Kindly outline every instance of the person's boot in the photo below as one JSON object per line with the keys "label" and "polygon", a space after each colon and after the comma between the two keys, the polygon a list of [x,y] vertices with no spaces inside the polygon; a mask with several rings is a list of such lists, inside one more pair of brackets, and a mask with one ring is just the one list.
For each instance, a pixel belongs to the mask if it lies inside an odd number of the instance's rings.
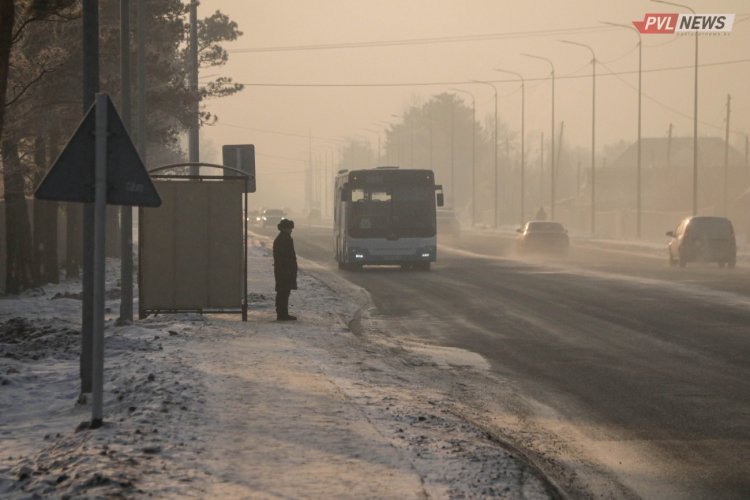
{"label": "person's boot", "polygon": [[277,315],[277,321],[293,321],[297,320],[297,317],[287,314],[285,315]]}

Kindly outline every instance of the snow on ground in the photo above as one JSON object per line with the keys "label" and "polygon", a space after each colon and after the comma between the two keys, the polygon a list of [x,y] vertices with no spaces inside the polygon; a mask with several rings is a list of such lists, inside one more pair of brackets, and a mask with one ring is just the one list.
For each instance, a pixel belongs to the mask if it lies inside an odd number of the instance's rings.
{"label": "snow on ground", "polygon": [[428,379],[487,369],[488,363],[477,354],[410,343],[401,345],[368,329],[368,295],[334,274],[303,260],[298,291],[292,292],[291,311],[301,319],[296,322],[275,322],[272,268],[265,241],[255,240],[249,252],[250,314],[246,323],[237,315],[158,315],[125,327],[113,324],[119,308],[116,261],[108,262],[105,346],[105,426],[94,431],[85,427],[91,416],[90,404],[78,404],[79,379],[80,283],[72,281],[0,299],[0,494],[3,498],[110,496],[258,498],[555,498],[554,489],[537,471],[500,444],[494,436],[464,420],[455,409],[460,404]]}

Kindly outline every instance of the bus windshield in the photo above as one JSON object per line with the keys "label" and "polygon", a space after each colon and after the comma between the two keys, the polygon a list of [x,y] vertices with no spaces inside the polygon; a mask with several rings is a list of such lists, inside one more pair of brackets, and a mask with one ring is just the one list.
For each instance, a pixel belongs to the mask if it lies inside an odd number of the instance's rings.
{"label": "bus windshield", "polygon": [[352,192],[349,231],[352,237],[365,238],[431,237],[436,234],[435,223],[434,187],[426,185],[399,185],[395,186],[378,186],[354,188]]}

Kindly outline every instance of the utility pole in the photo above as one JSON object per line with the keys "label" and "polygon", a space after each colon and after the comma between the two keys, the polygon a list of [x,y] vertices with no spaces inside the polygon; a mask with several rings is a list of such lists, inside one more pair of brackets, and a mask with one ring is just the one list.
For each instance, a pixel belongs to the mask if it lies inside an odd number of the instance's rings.
{"label": "utility pole", "polygon": [[[190,62],[189,83],[189,88],[193,101],[192,118],[189,131],[189,161],[197,163],[199,160],[199,129],[200,123],[199,110],[198,75],[198,50],[197,21],[197,0],[191,0],[190,7],[190,45],[189,58]],[[199,175],[199,166],[190,166],[190,175]]]}
{"label": "utility pole", "polygon": [[555,69],[551,60],[547,58],[529,54],[523,54],[523,55],[545,61],[550,65],[551,71],[551,132],[550,139],[551,143],[550,148],[551,174],[551,197],[550,201],[551,205],[550,210],[551,210],[550,217],[553,221],[555,217]]}
{"label": "utility pole", "polygon": [[540,153],[540,174],[539,178],[540,184],[539,188],[540,192],[540,206],[543,206],[544,194],[544,171],[543,173],[544,167],[544,132],[541,132]]}
{"label": "utility pole", "polygon": [[[94,292],[94,203],[85,203],[83,211],[83,262],[82,285],[82,333],[81,356],[81,394],[78,401],[85,401],[83,394],[92,392],[93,361],[93,340],[94,318],[93,312]],[[83,31],[83,114],[85,114],[94,102],[95,96],[99,89],[99,43],[98,2],[94,0],[83,0],[82,9]]]}
{"label": "utility pole", "polygon": [[586,48],[591,53],[592,59],[592,129],[591,162],[591,235],[595,234],[596,197],[595,166],[595,151],[596,111],[595,105],[596,103],[596,58],[594,50],[589,45],[577,42],[563,40],[560,42],[580,46]]}
{"label": "utility pole", "polygon": [[[493,69],[496,71],[511,74],[517,76],[521,82],[521,113],[520,150],[520,174],[521,178],[520,183],[520,221],[523,225],[525,218],[525,80],[522,74],[516,72],[498,68]],[[496,110],[497,108],[497,93],[496,95]]]}
{"label": "utility pole", "polygon": [[723,195],[723,212],[724,216],[728,216],[728,164],[729,142],[730,121],[730,117],[731,95],[727,94],[726,115],[725,143],[724,154],[724,172]]}
{"label": "utility pole", "polygon": [[668,130],[667,154],[667,167],[670,168],[671,166],[671,150],[673,130],[673,124],[670,122]]}
{"label": "utility pole", "polygon": [[[476,100],[473,93],[462,89],[450,89],[452,90],[465,93],[472,97],[472,211],[472,226],[476,225]],[[497,225],[496,214],[497,210],[495,208],[495,228]],[[495,145],[497,141],[497,136],[495,135]],[[495,128],[495,134],[497,133],[497,128]],[[495,113],[497,113],[497,109],[496,107]],[[497,164],[495,160],[495,167]]]}
{"label": "utility pole", "polygon": [[[133,263],[132,232],[133,228],[132,217],[132,207],[122,205],[120,209],[121,221],[120,219],[121,229],[120,239],[121,247],[121,271],[120,275],[121,283],[120,315],[117,321],[118,325],[130,324],[133,320]],[[120,54],[121,88],[122,101],[121,106],[121,112],[124,125],[129,134],[131,126],[130,63],[130,25],[129,0],[120,0]]]}
{"label": "utility pole", "polygon": [[[694,102],[693,131],[693,185],[692,208],[692,215],[697,215],[698,211],[698,75],[699,63],[698,65],[699,47],[699,32],[694,33],[695,42],[694,57]],[[665,0],[651,0],[654,2],[684,8],[694,14],[697,12],[694,9],[686,5]]]}
{"label": "utility pole", "polygon": [[561,156],[563,140],[564,126],[564,121],[561,121],[557,150],[557,152],[556,165],[559,170],[561,163]]}
{"label": "utility pole", "polygon": [[137,126],[138,152],[145,166],[146,165],[147,155],[146,124],[146,76],[145,43],[146,21],[147,18],[145,0],[137,0],[137,40],[138,94],[138,108]]}
{"label": "utility pole", "polygon": [[634,26],[608,22],[603,22],[606,24],[627,29],[635,33],[638,37],[638,96],[637,141],[637,164],[636,187],[636,237],[640,239],[642,232],[642,134],[641,130],[642,116],[642,40],[640,32]]}

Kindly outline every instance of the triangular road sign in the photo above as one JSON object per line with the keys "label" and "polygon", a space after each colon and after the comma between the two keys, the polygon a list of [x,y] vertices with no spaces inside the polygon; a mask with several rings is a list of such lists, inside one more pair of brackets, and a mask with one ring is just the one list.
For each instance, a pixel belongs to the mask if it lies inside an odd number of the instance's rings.
{"label": "triangular road sign", "polygon": [[[93,203],[95,198],[95,107],[93,104],[79,126],[34,193],[36,198],[46,200]],[[161,200],[109,96],[107,96],[107,171],[106,175],[107,187],[107,204],[120,205],[157,207],[161,205]]]}

